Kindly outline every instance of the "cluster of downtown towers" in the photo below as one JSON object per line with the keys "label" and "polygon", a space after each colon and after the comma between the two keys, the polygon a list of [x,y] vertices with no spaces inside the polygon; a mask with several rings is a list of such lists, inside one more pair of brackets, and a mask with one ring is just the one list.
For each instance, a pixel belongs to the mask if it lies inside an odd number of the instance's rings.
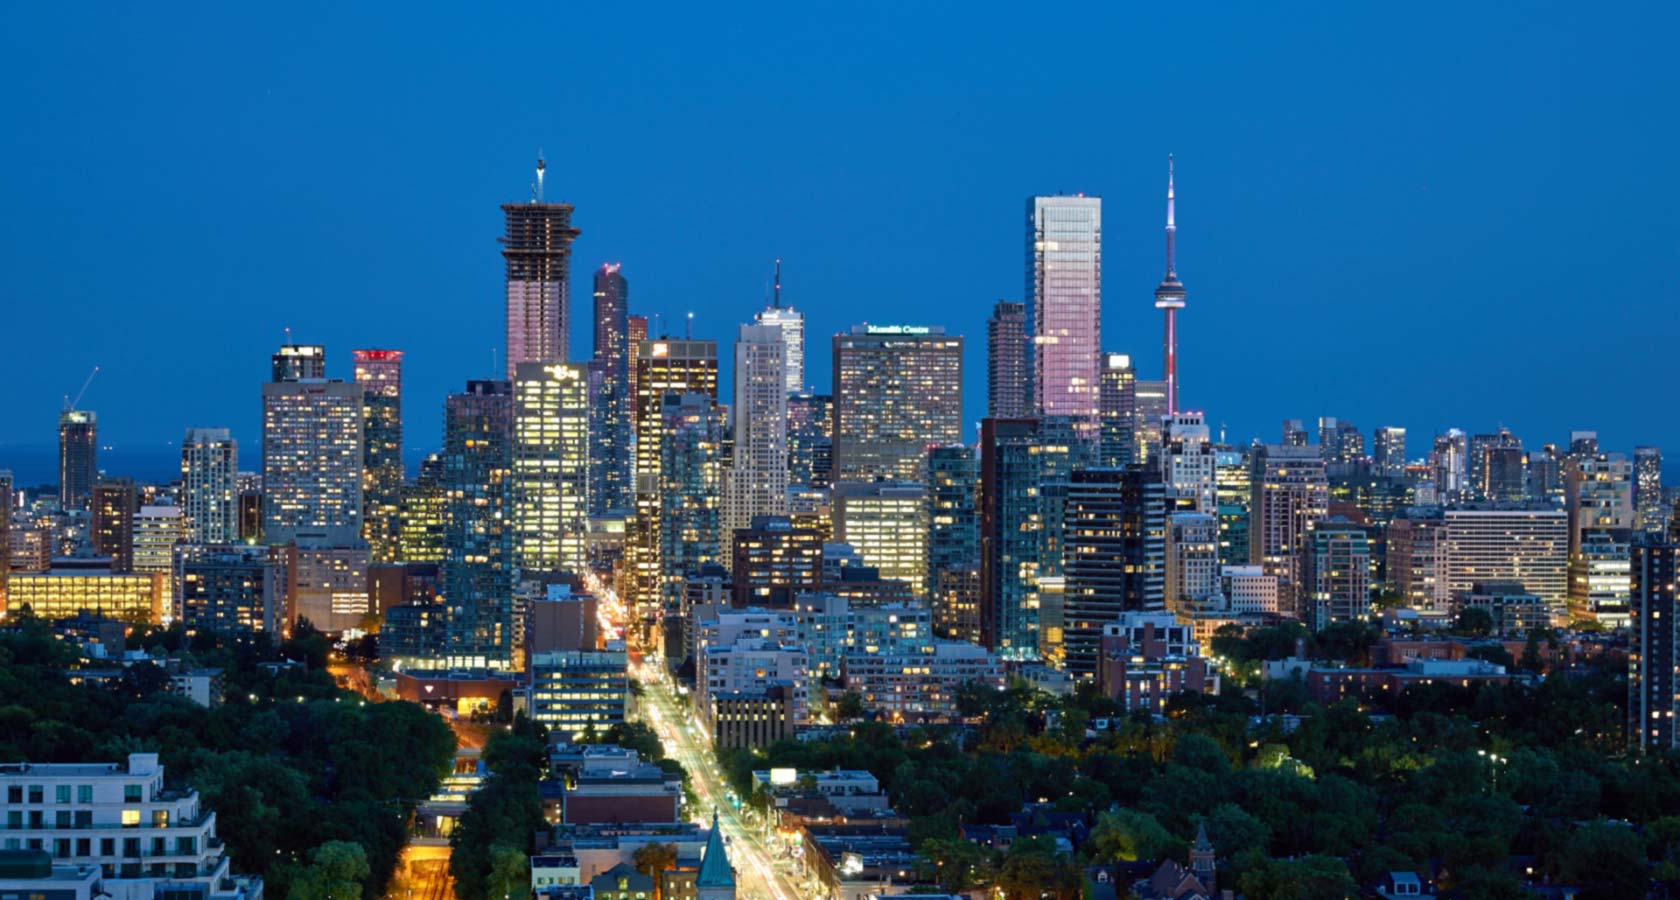
{"label": "cluster of downtown towers", "polygon": [[[474,380],[444,403],[444,446],[409,480],[402,462],[401,350],[355,350],[353,381],[329,380],[322,347],[282,346],[264,387],[261,504],[241,512],[225,430],[190,430],[181,493],[191,539],[210,543],[254,536],[297,553],[295,614],[333,631],[356,626],[373,610],[355,583],[370,563],[436,565],[435,597],[382,611],[384,654],[440,666],[513,667],[518,659],[517,585],[555,572],[611,572],[615,590],[645,629],[684,613],[685,583],[703,574],[734,579],[733,597],[758,605],[786,604],[845,562],[867,568],[929,606],[939,637],[976,642],[1008,660],[1049,662],[1077,678],[1093,677],[1103,628],[1129,611],[1238,622],[1291,616],[1319,626],[1368,614],[1371,588],[1387,584],[1421,609],[1447,609],[1455,592],[1500,579],[1521,583],[1557,611],[1628,624],[1632,533],[1668,527],[1656,451],[1640,447],[1631,463],[1582,433],[1565,448],[1526,451],[1510,433],[1437,435],[1426,459],[1408,461],[1403,428],[1377,428],[1367,455],[1363,435],[1346,421],[1320,419],[1316,446],[1302,425],[1287,421],[1280,442],[1233,448],[1213,439],[1202,414],[1179,409],[1175,318],[1187,295],[1175,272],[1173,186],[1168,179],[1165,275],[1153,297],[1165,316],[1162,379],[1138,379],[1131,355],[1101,348],[1101,199],[1044,195],[1027,201],[1025,302],[997,302],[986,329],[987,411],[976,445],[962,442],[963,338],[930,324],[861,324],[833,337],[832,392],[814,393],[804,381],[804,316],[781,302],[779,263],[774,299],[735,334],[732,403],[720,402],[718,341],[660,336],[631,311],[629,283],[617,263],[593,274],[593,355],[585,363],[567,360],[573,207],[539,200],[505,205],[506,380]],[[69,410],[61,422],[66,500],[92,486],[92,414]]]}

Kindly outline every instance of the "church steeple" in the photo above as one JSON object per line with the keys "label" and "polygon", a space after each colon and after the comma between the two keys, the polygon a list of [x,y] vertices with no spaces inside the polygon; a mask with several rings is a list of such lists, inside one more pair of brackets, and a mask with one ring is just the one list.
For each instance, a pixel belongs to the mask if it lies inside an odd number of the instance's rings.
{"label": "church steeple", "polygon": [[698,899],[703,900],[735,900],[736,892],[734,873],[727,856],[716,809],[714,809],[711,831],[704,849],[695,883]]}
{"label": "church steeple", "polygon": [[1204,823],[1198,825],[1198,830],[1189,855],[1190,869],[1211,893],[1215,888],[1216,866],[1216,852],[1207,835]]}

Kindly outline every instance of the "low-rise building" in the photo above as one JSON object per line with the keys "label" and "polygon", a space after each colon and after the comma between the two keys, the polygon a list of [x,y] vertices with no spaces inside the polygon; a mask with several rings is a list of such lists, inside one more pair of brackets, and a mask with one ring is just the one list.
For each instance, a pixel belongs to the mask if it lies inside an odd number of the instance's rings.
{"label": "low-rise building", "polygon": [[1508,581],[1473,582],[1471,590],[1454,596],[1454,605],[1458,610],[1480,609],[1488,613],[1493,626],[1493,633],[1502,637],[1521,637],[1530,631],[1551,627],[1562,610],[1555,608],[1539,595],[1526,590],[1520,582]]}
{"label": "low-rise building", "polygon": [[592,729],[598,734],[626,721],[629,701],[627,653],[620,651],[552,651],[532,655],[527,676],[527,707],[530,718],[548,727],[580,734]]}
{"label": "low-rise building", "polygon": [[935,640],[925,651],[872,654],[848,654],[843,657],[842,674],[846,687],[858,693],[867,707],[893,721],[948,721],[957,717],[956,701],[959,688],[970,683],[1000,689],[1005,686],[1004,667],[998,657],[984,648],[966,642]]}
{"label": "low-rise building", "polygon": [[1164,712],[1166,700],[1178,692],[1219,693],[1219,675],[1201,654],[1192,626],[1179,623],[1170,613],[1124,613],[1119,620],[1105,625],[1099,647],[1097,682],[1104,695],[1120,701],[1127,711],[1145,710],[1156,713]]}
{"label": "low-rise building", "polygon": [[155,572],[118,574],[107,571],[65,567],[55,565],[54,569],[38,573],[14,573],[9,577],[5,612],[9,618],[26,606],[39,618],[50,620],[73,617],[85,611],[135,624],[160,624],[167,607],[164,574]]}
{"label": "low-rise building", "polygon": [[1311,668],[1306,675],[1306,685],[1315,701],[1328,705],[1345,698],[1360,698],[1373,693],[1397,695],[1413,685],[1437,683],[1466,687],[1478,683],[1507,683],[1512,679],[1503,666],[1479,659],[1414,659],[1402,668]]}

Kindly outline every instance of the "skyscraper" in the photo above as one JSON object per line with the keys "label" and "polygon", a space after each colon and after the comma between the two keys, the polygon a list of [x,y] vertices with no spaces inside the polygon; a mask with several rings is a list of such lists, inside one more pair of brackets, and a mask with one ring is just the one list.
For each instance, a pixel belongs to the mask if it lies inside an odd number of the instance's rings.
{"label": "skyscraper", "polygon": [[1177,368],[1177,346],[1176,313],[1185,306],[1186,292],[1176,273],[1175,263],[1176,241],[1175,206],[1172,158],[1169,154],[1169,180],[1167,189],[1166,238],[1166,273],[1155,292],[1155,307],[1164,311],[1164,359],[1163,378],[1166,395],[1166,414],[1170,416],[1178,412],[1179,386]]}
{"label": "skyscraper", "polygon": [[1610,628],[1628,624],[1630,542],[1636,521],[1633,499],[1633,465],[1623,454],[1582,453],[1564,460],[1566,509],[1569,516],[1569,606],[1573,616],[1595,619]]}
{"label": "skyscraper", "polygon": [[519,362],[566,362],[569,321],[569,268],[571,243],[582,233],[571,225],[572,205],[544,202],[541,188],[546,163],[539,157],[535,197],[525,204],[503,204],[507,232],[501,240],[506,267],[507,378],[513,380]]}
{"label": "skyscraper", "polygon": [[[664,413],[670,395],[701,394],[716,403],[718,388],[718,362],[716,341],[653,340],[640,342],[636,350],[635,459],[636,486],[634,518],[627,528],[625,570],[631,574],[618,588],[628,602],[647,605],[657,602],[665,566],[663,560],[662,525],[664,436],[671,421]],[[652,606],[645,606],[643,615],[652,613]]]}
{"label": "skyscraper", "polygon": [[928,536],[925,491],[919,482],[837,483],[833,489],[834,505],[833,518],[836,541],[851,544],[867,565],[879,569],[881,578],[904,581],[919,595],[926,585]]}
{"label": "skyscraper", "polygon": [[586,367],[579,364],[547,363],[521,363],[515,370],[511,502],[514,567],[535,572],[579,571],[585,563],[585,540],[588,529],[589,421],[590,414]]}
{"label": "skyscraper", "polygon": [[788,475],[790,484],[806,486],[812,488],[827,488],[831,483],[833,452],[833,397],[827,394],[800,393],[788,396]]}
{"label": "skyscraper", "polygon": [[1396,478],[1404,476],[1406,460],[1406,429],[1401,427],[1387,426],[1376,429],[1373,437],[1373,460],[1377,475],[1385,477]]}
{"label": "skyscraper", "polygon": [[314,378],[262,384],[264,536],[270,545],[308,540],[337,546],[349,546],[361,542],[363,438],[363,389],[358,385]]}
{"label": "skyscraper", "polygon": [[1523,492],[1522,462],[1522,441],[1502,426],[1495,434],[1478,434],[1468,438],[1466,444],[1466,459],[1467,489],[1472,498],[1499,501],[1521,501]]}
{"label": "skyscraper", "polygon": [[944,638],[979,642],[979,526],[976,508],[979,475],[978,456],[974,448],[957,444],[931,448],[928,455],[928,473],[925,479],[928,529],[927,594],[932,604],[936,634]]}
{"label": "skyscraper", "polygon": [[781,300],[781,262],[778,258],[776,263],[774,293],[771,306],[755,314],[755,324],[761,326],[774,326],[782,331],[782,342],[785,347],[785,369],[784,373],[785,393],[794,394],[806,391],[805,378],[805,331],[803,315],[791,307],[783,306]]}
{"label": "skyscraper", "polygon": [[1164,441],[1159,465],[1169,496],[1186,500],[1190,510],[1214,515],[1217,511],[1217,468],[1216,451],[1210,441],[1209,431],[1201,412],[1171,414],[1165,422],[1167,431]]}
{"label": "skyscraper", "polygon": [[1559,611],[1567,597],[1570,541],[1567,511],[1542,503],[1532,505],[1480,503],[1443,510],[1448,595],[1471,590],[1477,581],[1517,581],[1530,593],[1538,595]]}
{"label": "skyscraper", "polygon": [[187,524],[182,510],[179,506],[144,505],[133,515],[133,572],[145,574],[160,574],[163,578],[164,597],[174,598],[172,573],[175,546],[187,538]]}
{"label": "skyscraper", "polygon": [[1217,512],[1219,524],[1219,554],[1221,567],[1248,565],[1250,561],[1249,545],[1250,537],[1251,473],[1248,460],[1243,452],[1230,449],[1217,449],[1215,455]]}
{"label": "skyscraper", "polygon": [[1680,544],[1656,535],[1643,535],[1631,548],[1631,644],[1628,655],[1628,723],[1630,744],[1642,751],[1665,752],[1677,745],[1676,717],[1680,714],[1680,604],[1677,600],[1677,582],[1680,578]]}
{"label": "skyscraper", "polygon": [[1065,590],[1063,644],[1068,672],[1081,680],[1094,680],[1102,629],[1126,611],[1161,611],[1165,608],[1167,503],[1164,483],[1156,470],[1146,465],[1134,465],[1121,469],[1091,469],[1071,472],[1065,508]]}
{"label": "skyscraper", "polygon": [[59,490],[61,506],[66,510],[87,509],[93,487],[98,478],[97,453],[97,420],[94,411],[69,409],[61,413],[59,423]]}
{"label": "skyscraper", "polygon": [[360,349],[353,351],[355,383],[362,388],[364,429],[363,454],[363,534],[369,545],[371,560],[381,563],[395,561],[398,557],[400,491],[405,478],[403,457],[402,380],[403,351],[384,349]]}
{"label": "skyscraper", "polygon": [[[1312,527],[1328,514],[1328,484],[1324,460],[1312,447],[1264,445],[1252,452],[1250,562],[1262,566],[1265,574],[1278,577],[1288,584],[1289,596],[1300,598],[1304,589],[1302,566]],[[1299,617],[1305,615],[1297,602],[1289,612]]]}
{"label": "skyscraper", "polygon": [[734,352],[734,457],[726,477],[725,532],[748,527],[756,516],[787,514],[788,458],[786,367],[788,329],[778,324],[740,325]]}
{"label": "skyscraper", "polygon": [[628,509],[633,503],[633,456],[628,451],[631,445],[632,395],[630,385],[631,351],[628,308],[628,283],[617,262],[601,265],[594,275],[594,339],[593,360],[600,373],[600,389],[592,400],[591,451],[591,512],[597,514],[610,510]]}
{"label": "skyscraper", "polygon": [[90,513],[90,537],[95,554],[111,557],[113,573],[133,572],[133,518],[140,508],[139,495],[134,480],[126,478],[100,480],[93,488]]}
{"label": "skyscraper", "polygon": [[[1046,484],[1067,484],[1077,453],[1069,434],[1077,427],[1067,416],[1054,419],[983,419],[980,444],[981,472],[977,505],[980,527],[981,590],[980,613],[981,643],[1003,656],[1017,660],[1036,660],[1040,652],[1040,576],[1048,561],[1044,559],[1048,518],[1063,511],[1049,511],[1045,493]],[[1068,491],[1062,489],[1060,500],[1064,505]],[[1063,532],[1059,522],[1054,531]]]}
{"label": "skyscraper", "polygon": [[1660,449],[1654,446],[1639,446],[1634,449],[1633,463],[1634,469],[1634,501],[1636,517],[1636,527],[1648,533],[1663,533],[1667,528],[1671,510],[1663,501],[1662,474],[1662,457]]}
{"label": "skyscraper", "polygon": [[238,447],[227,428],[188,428],[182,443],[181,486],[179,501],[186,517],[189,542],[197,544],[230,544],[238,541]]}
{"label": "skyscraper", "polygon": [[1163,429],[1167,414],[1166,386],[1164,380],[1139,380],[1134,382],[1134,462],[1154,464],[1158,459],[1164,437]]}
{"label": "skyscraper", "polygon": [[1303,556],[1303,596],[1309,601],[1303,615],[1313,629],[1322,629],[1332,624],[1362,620],[1369,614],[1370,604],[1369,591],[1370,549],[1367,531],[1341,517],[1317,523],[1310,535],[1310,544]]}
{"label": "skyscraper", "polygon": [[988,399],[987,416],[1001,418],[1013,418],[1027,415],[1031,401],[1029,378],[1029,359],[1025,304],[1000,300],[995,305],[987,324]]}
{"label": "skyscraper", "polygon": [[511,520],[514,396],[509,381],[469,381],[463,393],[449,395],[446,401],[442,479],[446,501],[441,578],[445,608],[444,645],[431,661],[438,666],[486,667],[511,665],[513,657],[513,524]]}
{"label": "skyscraper", "polygon": [[661,409],[662,425],[660,429],[661,460],[657,498],[657,528],[659,597],[668,604],[679,600],[685,579],[705,566],[728,558],[721,500],[724,486],[724,447],[728,434],[727,410],[717,404],[714,396],[699,392],[665,394]]}
{"label": "skyscraper", "polygon": [[325,356],[324,347],[317,345],[287,344],[281,346],[271,357],[271,381],[278,383],[325,378]]}
{"label": "skyscraper", "polygon": [[1121,467],[1132,463],[1137,457],[1137,439],[1138,423],[1136,387],[1136,377],[1128,354],[1104,353],[1101,367],[1099,393],[1099,441],[1098,464],[1104,467]]}
{"label": "skyscraper", "polygon": [[924,474],[926,447],[962,440],[962,337],[945,335],[943,327],[860,325],[833,337],[834,455],[834,481],[916,481]]}
{"label": "skyscraper", "polygon": [[1039,415],[1066,415],[1088,423],[1094,429],[1098,414],[1098,390],[1101,337],[1101,198],[1081,196],[1037,196],[1028,200],[1026,296],[1028,300],[1027,316],[1031,333],[1033,412]]}

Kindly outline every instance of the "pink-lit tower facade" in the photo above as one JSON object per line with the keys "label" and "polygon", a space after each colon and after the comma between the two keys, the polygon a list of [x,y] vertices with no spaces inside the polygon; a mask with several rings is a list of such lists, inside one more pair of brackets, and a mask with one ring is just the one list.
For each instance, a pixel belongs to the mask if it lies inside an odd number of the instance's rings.
{"label": "pink-lit tower facade", "polygon": [[566,362],[569,327],[569,295],[568,282],[571,244],[581,232],[571,225],[572,205],[543,201],[544,162],[539,156],[531,201],[521,204],[505,204],[506,234],[501,239],[506,267],[507,378],[511,381],[520,362]]}
{"label": "pink-lit tower facade", "polygon": [[1166,274],[1155,292],[1155,307],[1164,311],[1164,378],[1166,390],[1166,413],[1171,416],[1179,412],[1179,387],[1177,367],[1177,345],[1176,318],[1178,311],[1185,306],[1186,292],[1176,273],[1175,262],[1175,241],[1176,237],[1173,159],[1169,154],[1169,177],[1167,190],[1166,237]]}

